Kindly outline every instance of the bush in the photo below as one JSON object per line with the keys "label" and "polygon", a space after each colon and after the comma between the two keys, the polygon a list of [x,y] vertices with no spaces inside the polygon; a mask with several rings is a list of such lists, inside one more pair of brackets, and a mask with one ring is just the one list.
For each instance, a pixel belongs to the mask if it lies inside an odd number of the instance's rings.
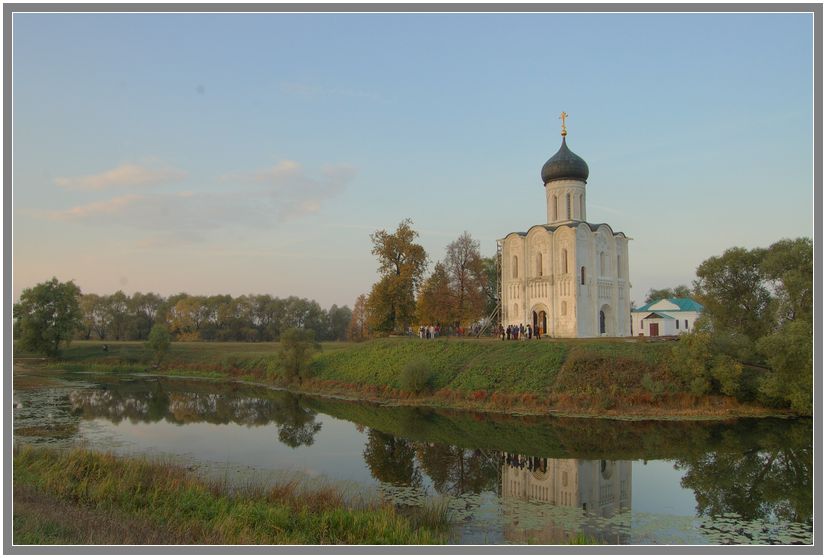
{"label": "bush", "polygon": [[150,331],[146,345],[153,353],[154,367],[159,367],[163,359],[170,349],[171,345],[171,336],[167,328],[161,324],[155,324]]}
{"label": "bush", "polygon": [[408,363],[403,369],[399,378],[400,387],[404,390],[418,394],[424,391],[431,391],[434,374],[430,363],[423,359],[418,359]]}
{"label": "bush", "polygon": [[315,341],[315,331],[308,329],[290,328],[283,332],[280,338],[281,347],[280,355],[284,373],[286,379],[291,381],[296,379],[300,382],[311,377],[311,369],[309,365],[312,354],[321,349],[320,344]]}

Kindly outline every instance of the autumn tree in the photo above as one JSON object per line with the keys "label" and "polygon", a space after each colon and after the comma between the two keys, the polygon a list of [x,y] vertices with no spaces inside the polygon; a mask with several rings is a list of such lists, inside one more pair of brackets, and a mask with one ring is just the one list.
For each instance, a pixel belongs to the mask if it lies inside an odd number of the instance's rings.
{"label": "autumn tree", "polygon": [[498,284],[500,279],[497,267],[497,257],[496,255],[482,259],[482,264],[485,280],[483,286],[483,290],[485,297],[485,309],[484,314],[487,316],[491,315],[496,308],[499,302],[498,297]]}
{"label": "autumn tree", "polygon": [[479,250],[479,242],[471,237],[466,230],[460,237],[447,245],[444,266],[448,274],[453,301],[453,311],[456,321],[460,324],[468,324],[481,318],[485,310],[485,300],[484,285],[486,281],[485,270]]}
{"label": "autumn tree", "polygon": [[369,334],[367,310],[367,295],[361,294],[356,299],[347,331],[347,339],[353,341],[362,341],[368,338]]}
{"label": "autumn tree", "polygon": [[419,292],[416,308],[416,315],[419,323],[426,324],[442,324],[453,323],[457,316],[453,311],[453,295],[450,284],[450,278],[443,263],[439,262],[435,265],[433,273],[423,282]]}
{"label": "autumn tree", "polygon": [[16,331],[19,336],[18,347],[23,350],[46,354],[48,356],[58,356],[61,343],[69,343],[73,335],[82,325],[82,316],[79,304],[81,293],[79,288],[71,281],[62,284],[54,277],[48,281],[24,290],[18,303],[13,306],[13,317],[16,323]]}
{"label": "autumn tree", "polygon": [[380,279],[373,287],[367,301],[369,324],[372,330],[388,333],[405,331],[414,318],[415,310],[415,293],[423,277],[427,264],[427,255],[423,247],[415,241],[419,234],[412,228],[412,221],[406,218],[399,225],[395,232],[389,233],[384,230],[379,230],[370,235],[373,246],[372,254],[378,257]]}

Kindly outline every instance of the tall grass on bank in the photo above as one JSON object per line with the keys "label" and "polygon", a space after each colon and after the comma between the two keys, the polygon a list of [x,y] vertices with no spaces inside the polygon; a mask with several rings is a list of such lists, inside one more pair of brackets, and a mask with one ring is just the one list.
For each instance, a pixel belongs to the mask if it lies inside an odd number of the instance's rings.
{"label": "tall grass on bank", "polygon": [[[13,461],[15,498],[28,497],[23,505],[15,507],[14,544],[79,544],[95,540],[95,522],[87,520],[91,514],[113,515],[122,519],[105,534],[111,544],[119,537],[117,525],[122,524],[124,530],[139,526],[146,536],[145,540],[160,544],[442,544],[447,542],[448,523],[442,514],[441,521],[425,521],[404,516],[391,507],[369,504],[347,508],[340,493],[328,487],[319,491],[301,490],[294,484],[286,483],[267,488],[251,486],[230,491],[224,483],[201,480],[180,467],[136,458],[122,458],[81,449],[59,451],[26,446],[15,449]],[[31,504],[38,501],[66,509],[58,518],[43,511],[50,506]],[[135,539],[125,531],[120,534],[123,542]]]}

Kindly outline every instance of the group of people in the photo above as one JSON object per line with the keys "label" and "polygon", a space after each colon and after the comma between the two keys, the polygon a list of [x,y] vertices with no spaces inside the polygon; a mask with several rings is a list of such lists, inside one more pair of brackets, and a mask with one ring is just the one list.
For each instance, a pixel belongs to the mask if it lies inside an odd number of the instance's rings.
{"label": "group of people", "polygon": [[478,336],[481,329],[481,325],[477,324],[472,325],[469,329],[459,325],[442,327],[438,323],[435,325],[423,325],[419,327],[418,334],[421,339],[433,339],[442,336]]}
{"label": "group of people", "polygon": [[539,328],[534,329],[530,324],[526,326],[522,324],[518,326],[514,325],[509,325],[505,329],[500,323],[499,330],[499,335],[502,340],[537,339],[541,339],[541,333]]}
{"label": "group of people", "polygon": [[434,339],[439,336],[441,332],[441,328],[439,324],[419,327],[419,337],[422,339]]}

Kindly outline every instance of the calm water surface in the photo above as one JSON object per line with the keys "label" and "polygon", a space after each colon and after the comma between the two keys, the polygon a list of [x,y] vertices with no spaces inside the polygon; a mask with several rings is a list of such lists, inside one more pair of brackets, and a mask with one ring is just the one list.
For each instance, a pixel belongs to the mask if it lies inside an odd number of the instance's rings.
{"label": "calm water surface", "polygon": [[626,421],[541,417],[516,417],[404,407],[400,408],[305,397],[268,389],[204,381],[69,374],[60,387],[15,391],[15,441],[63,447],[80,445],[125,455],[154,455],[183,464],[201,474],[243,483],[297,479],[308,485],[336,483],[352,498],[383,498],[402,506],[414,506],[433,498],[446,499],[456,523],[452,542],[464,544],[563,544],[579,532],[609,544],[812,544],[812,421],[767,419],[718,422]]}

